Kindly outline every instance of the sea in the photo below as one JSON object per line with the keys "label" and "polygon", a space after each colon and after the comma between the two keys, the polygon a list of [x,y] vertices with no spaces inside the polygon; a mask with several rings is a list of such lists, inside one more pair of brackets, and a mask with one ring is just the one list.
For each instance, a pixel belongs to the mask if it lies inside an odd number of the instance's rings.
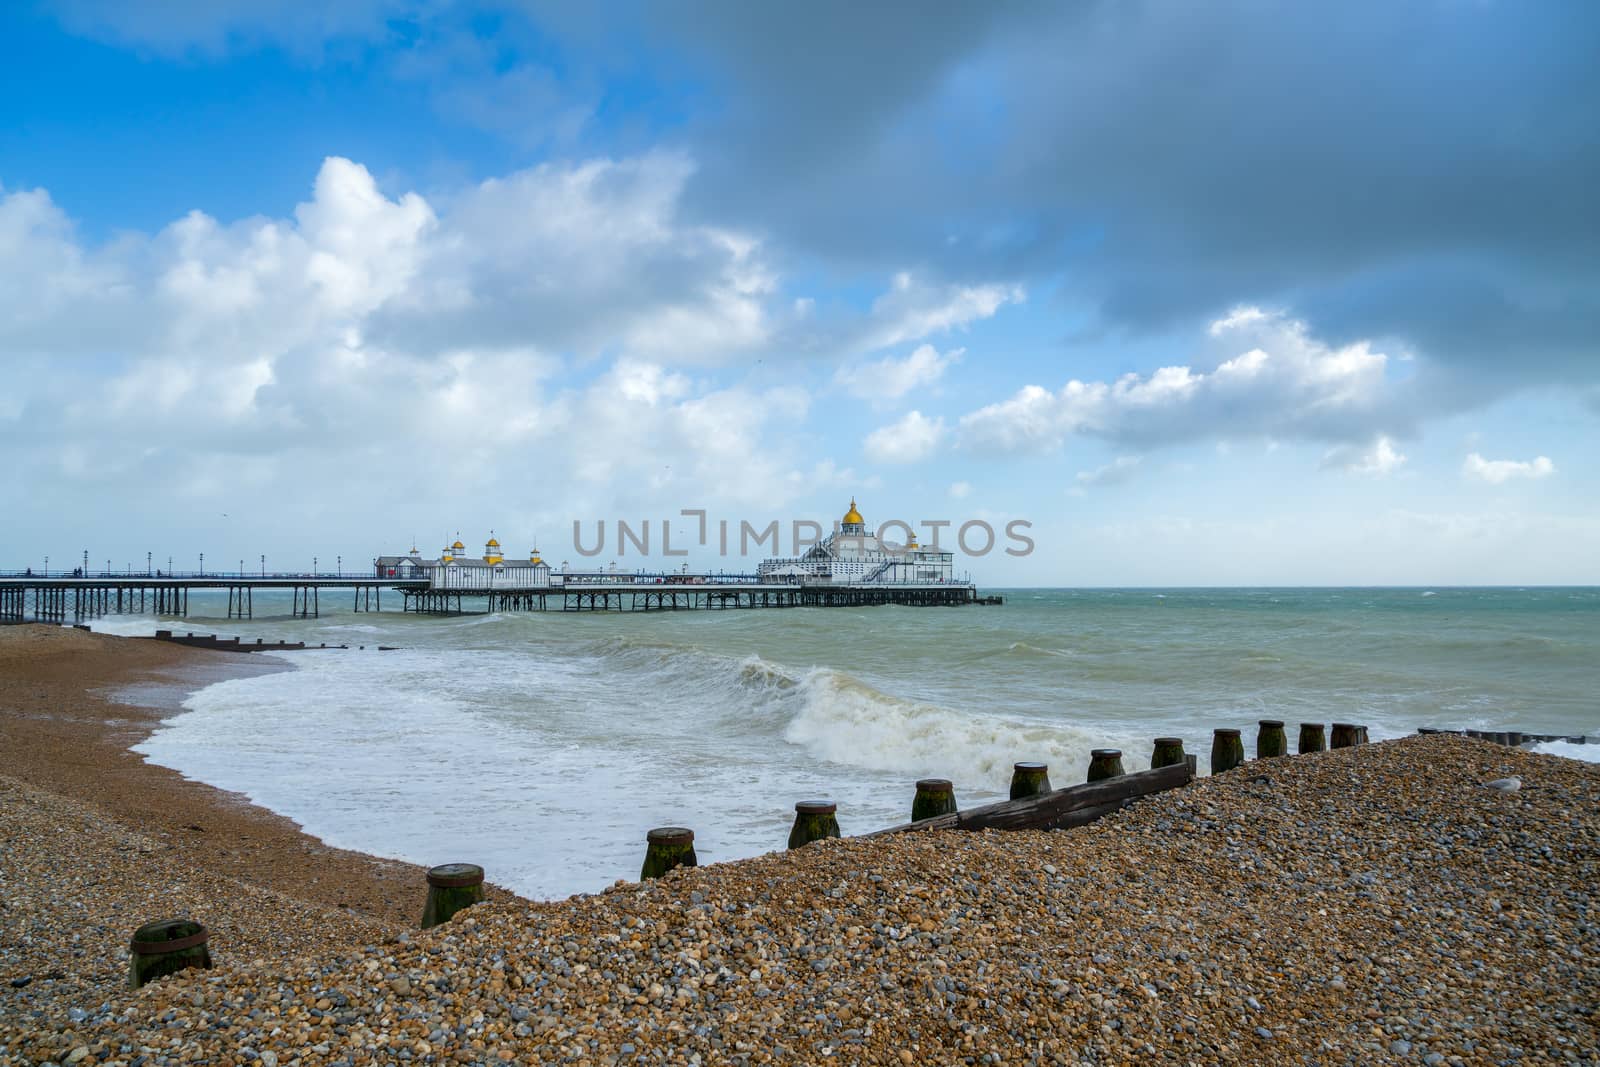
{"label": "sea", "polygon": [[[797,800],[832,799],[846,835],[905,822],[919,777],[951,778],[963,807],[1005,798],[1014,761],[1045,761],[1054,786],[1083,781],[1092,748],[1120,748],[1126,770],[1147,768],[1153,737],[1178,735],[1205,766],[1214,727],[1239,727],[1251,752],[1258,719],[1284,719],[1292,742],[1299,722],[1355,721],[1379,741],[1430,726],[1600,736],[1600,589],[1590,588],[1000,590],[1003,606],[820,608],[635,613],[515,613],[438,617],[402,614],[398,595],[380,613],[354,612],[341,596],[323,594],[319,619],[292,618],[287,595],[257,594],[253,621],[227,620],[225,593],[192,595],[187,620],[109,616],[94,628],[120,634],[175,630],[350,647],[280,654],[285,670],[222,681],[197,691],[136,750],[152,761],[286,815],[331,845],[426,864],[477,862],[493,881],[531,898],[558,899],[638,876],[648,829],[671,824],[693,828],[702,865],[783,848]],[[1600,745],[1553,744],[1547,751],[1569,757],[1600,759]]]}

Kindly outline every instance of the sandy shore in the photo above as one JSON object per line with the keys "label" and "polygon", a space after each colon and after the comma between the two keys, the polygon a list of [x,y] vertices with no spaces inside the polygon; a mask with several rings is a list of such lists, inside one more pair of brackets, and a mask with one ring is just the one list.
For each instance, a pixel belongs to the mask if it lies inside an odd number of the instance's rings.
{"label": "sandy shore", "polygon": [[[0,930],[8,972],[31,981],[0,983],[0,1062],[85,1064],[620,1063],[1102,1064],[1131,1062],[1367,1064],[1600,1063],[1600,767],[1442,735],[1262,762],[1149,799],[1089,827],[1056,833],[916,834],[826,842],[550,904],[507,900],[471,909],[433,932],[407,932],[291,893],[304,880],[262,885],[226,851],[188,854],[163,822],[137,831],[91,805],[14,783],[0,783]],[[118,989],[129,919],[152,911],[151,880],[173,886],[160,899],[213,925],[216,970],[187,972],[132,994]],[[417,872],[407,872],[396,913],[411,923]],[[1515,793],[1484,786],[1510,774],[1523,780]]]}

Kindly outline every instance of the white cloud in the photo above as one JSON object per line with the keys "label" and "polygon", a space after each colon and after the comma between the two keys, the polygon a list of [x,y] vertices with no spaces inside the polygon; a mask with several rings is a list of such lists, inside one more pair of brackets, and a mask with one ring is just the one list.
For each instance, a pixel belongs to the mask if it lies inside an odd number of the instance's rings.
{"label": "white cloud", "polygon": [[953,499],[964,499],[968,497],[972,490],[972,486],[967,481],[958,481],[951,484],[948,491],[948,495]]}
{"label": "white cloud", "polygon": [[959,361],[965,350],[958,348],[941,354],[931,345],[924,343],[903,359],[889,358],[839,369],[834,380],[854,395],[874,401],[895,400],[916,389],[937,382],[949,367]]}
{"label": "white cloud", "polygon": [[1497,485],[1516,479],[1538,480],[1548,477],[1556,472],[1555,464],[1546,456],[1539,456],[1530,461],[1500,460],[1486,460],[1476,451],[1467,456],[1463,464],[1462,473],[1469,478]]}
{"label": "white cloud", "polygon": [[1024,302],[1026,294],[1022,286],[996,283],[979,285],[926,285],[907,272],[894,276],[890,289],[874,301],[869,325],[861,331],[855,343],[858,350],[871,351],[966,327],[973,322],[993,317],[1005,304]]}
{"label": "white cloud", "polygon": [[1379,434],[1369,445],[1349,445],[1337,446],[1325,453],[1321,466],[1325,469],[1335,469],[1362,475],[1384,476],[1399,468],[1407,461],[1407,457],[1398,451],[1389,436]]}
{"label": "white cloud", "polygon": [[913,410],[896,422],[873,431],[864,440],[864,450],[869,459],[878,462],[900,464],[916,462],[932,454],[944,434],[945,428],[942,418],[927,418],[918,411]]}
{"label": "white cloud", "polygon": [[1097,487],[1121,484],[1127,482],[1136,474],[1142,459],[1137,456],[1119,456],[1109,463],[1091,471],[1080,471],[1075,478],[1081,487]]}
{"label": "white cloud", "polygon": [[1391,414],[1385,386],[1386,356],[1363,341],[1335,349],[1310,336],[1304,323],[1255,309],[1242,309],[1211,325],[1209,336],[1216,365],[1210,372],[1183,365],[1164,366],[1147,375],[1129,373],[1113,381],[1070,381],[1056,391],[1030,383],[1008,399],[962,416],[959,426],[963,443],[975,449],[998,452],[1049,451],[1059,447],[1068,437],[1081,434],[1134,443],[1153,444],[1247,434],[1299,439],[1370,437],[1376,424]]}

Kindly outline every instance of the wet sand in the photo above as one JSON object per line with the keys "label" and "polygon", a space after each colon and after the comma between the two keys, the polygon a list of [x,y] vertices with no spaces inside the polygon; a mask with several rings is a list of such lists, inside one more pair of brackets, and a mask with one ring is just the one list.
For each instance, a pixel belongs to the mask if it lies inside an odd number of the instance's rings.
{"label": "wet sand", "polygon": [[349,910],[388,924],[413,925],[421,905],[423,870],[417,866],[326,846],[290,820],[249,803],[243,796],[184,779],[175,771],[150,764],[128,749],[149,735],[162,720],[178,713],[185,694],[223,679],[289,668],[282,661],[258,656],[197,650],[155,641],[96,634],[56,625],[0,626],[0,754],[0,775],[51,793],[89,803],[129,828],[170,848],[176,861],[270,889],[312,904]]}

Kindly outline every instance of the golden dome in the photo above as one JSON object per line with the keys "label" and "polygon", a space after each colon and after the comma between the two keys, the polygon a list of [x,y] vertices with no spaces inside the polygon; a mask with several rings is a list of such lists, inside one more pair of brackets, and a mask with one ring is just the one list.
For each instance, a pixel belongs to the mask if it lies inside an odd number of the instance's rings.
{"label": "golden dome", "polygon": [[864,519],[857,509],[855,499],[852,497],[850,508],[841,521],[845,524],[864,524]]}
{"label": "golden dome", "polygon": [[464,550],[466,547],[463,542],[458,539],[450,546],[454,550]]}
{"label": "golden dome", "polygon": [[486,543],[486,547],[492,547],[497,548],[501,546],[497,539],[491,537]]}

